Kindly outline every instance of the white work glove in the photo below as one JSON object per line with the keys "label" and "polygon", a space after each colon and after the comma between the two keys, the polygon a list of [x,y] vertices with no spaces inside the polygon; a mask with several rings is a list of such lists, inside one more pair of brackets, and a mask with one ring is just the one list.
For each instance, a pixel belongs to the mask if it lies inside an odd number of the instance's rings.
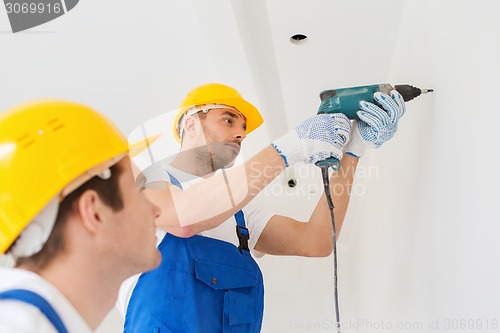
{"label": "white work glove", "polygon": [[366,148],[378,148],[385,142],[392,138],[397,129],[399,119],[403,116],[406,110],[404,100],[400,93],[395,90],[391,90],[391,96],[378,92],[374,94],[374,99],[381,107],[365,101],[360,101],[359,105],[361,109],[357,114],[360,120],[354,121],[351,132],[351,140],[345,145],[345,153],[360,158],[365,152]]}
{"label": "white work glove", "polygon": [[315,163],[330,157],[336,157],[339,161],[342,157],[344,144],[349,140],[349,136],[351,124],[348,118],[343,114],[320,114],[305,120],[293,130],[285,135],[275,140],[272,144],[275,148],[283,157],[287,166],[294,164],[296,162]]}

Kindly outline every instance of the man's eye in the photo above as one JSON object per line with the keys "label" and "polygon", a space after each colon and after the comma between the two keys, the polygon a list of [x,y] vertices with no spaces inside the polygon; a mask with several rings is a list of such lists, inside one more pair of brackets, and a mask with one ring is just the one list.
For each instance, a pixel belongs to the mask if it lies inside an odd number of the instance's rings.
{"label": "man's eye", "polygon": [[225,119],[224,120],[224,121],[230,124],[232,124],[232,119],[228,118],[227,118]]}

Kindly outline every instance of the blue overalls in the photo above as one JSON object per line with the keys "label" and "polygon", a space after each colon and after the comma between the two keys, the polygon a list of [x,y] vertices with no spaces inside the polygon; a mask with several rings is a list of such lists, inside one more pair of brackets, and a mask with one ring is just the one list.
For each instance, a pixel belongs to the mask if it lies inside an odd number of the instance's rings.
{"label": "blue overalls", "polygon": [[[237,223],[236,229],[240,244],[238,248],[231,243],[198,235],[188,238],[180,238],[167,233],[158,247],[162,255],[162,262],[157,269],[141,274],[130,298],[125,318],[124,333],[169,333],[173,332],[208,333],[228,332],[233,333],[255,333],[260,332],[263,317],[264,299],[264,289],[261,271],[249,252],[248,247],[249,232],[245,227],[243,212],[239,211],[235,216]],[[179,182],[170,174],[172,184],[182,188]]]}
{"label": "blue overalls", "polygon": [[68,332],[62,321],[56,312],[53,308],[44,298],[37,294],[31,291],[22,289],[17,289],[13,290],[8,290],[0,293],[0,300],[15,300],[23,302],[32,305],[36,307],[43,313],[56,329],[60,333],[68,333]]}

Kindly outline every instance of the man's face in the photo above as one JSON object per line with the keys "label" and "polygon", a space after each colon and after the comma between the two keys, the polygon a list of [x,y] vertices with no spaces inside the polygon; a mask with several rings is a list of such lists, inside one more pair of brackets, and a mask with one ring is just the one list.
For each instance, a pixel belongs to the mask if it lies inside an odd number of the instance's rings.
{"label": "man's face", "polygon": [[120,211],[110,213],[112,223],[109,224],[110,244],[117,258],[116,263],[122,263],[123,269],[127,269],[127,273],[131,275],[152,269],[159,265],[161,258],[160,254],[156,247],[155,224],[155,220],[159,214],[159,208],[151,203],[146,197],[143,191],[145,183],[144,175],[140,174],[135,181],[130,159],[126,157],[119,162],[122,170],[119,181],[123,207]]}
{"label": "man's face", "polygon": [[221,168],[230,167],[239,153],[241,147],[241,143],[246,136],[245,132],[246,128],[246,123],[242,115],[234,110],[220,108],[222,109],[212,109],[206,113],[206,117],[201,120],[203,130],[203,134],[213,161],[214,167],[216,170]]}

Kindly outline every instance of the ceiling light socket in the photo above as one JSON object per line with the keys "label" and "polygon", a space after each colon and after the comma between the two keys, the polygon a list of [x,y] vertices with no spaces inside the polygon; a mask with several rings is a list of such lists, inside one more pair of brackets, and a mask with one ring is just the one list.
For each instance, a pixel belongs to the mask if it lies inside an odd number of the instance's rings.
{"label": "ceiling light socket", "polygon": [[296,34],[290,37],[290,41],[292,44],[299,45],[304,44],[308,39],[308,37],[306,35],[302,34]]}

